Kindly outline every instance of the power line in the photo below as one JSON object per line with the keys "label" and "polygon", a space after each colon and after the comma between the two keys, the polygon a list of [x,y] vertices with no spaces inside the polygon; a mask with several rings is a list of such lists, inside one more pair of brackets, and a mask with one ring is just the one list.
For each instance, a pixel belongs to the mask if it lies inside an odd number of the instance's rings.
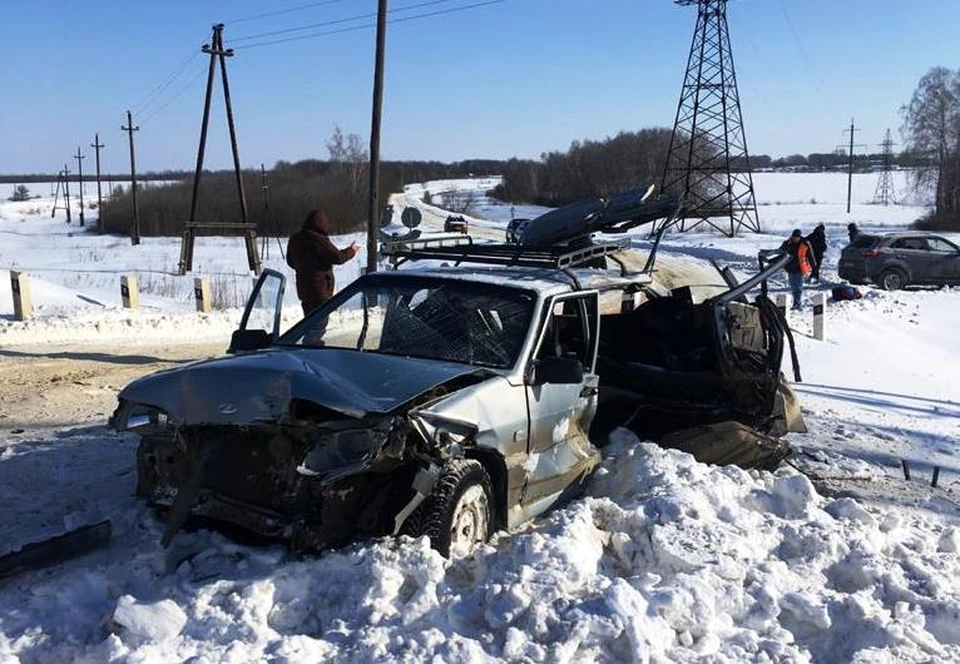
{"label": "power line", "polygon": [[812,73],[814,80],[814,84],[818,92],[821,88],[819,77],[814,68],[811,60],[800,38],[786,7],[784,0],[779,0],[779,5],[784,18],[798,51],[805,63],[808,70]]}
{"label": "power line", "polygon": [[134,114],[139,115],[145,111],[164,92],[188,67],[199,54],[199,49],[195,49],[191,56],[182,63],[144,98],[139,103],[134,106],[136,110]]}
{"label": "power line", "polygon": [[200,68],[196,74],[183,86],[160,106],[152,111],[149,115],[139,121],[146,124],[147,123],[164,110],[174,101],[196,84],[205,72],[205,68]]}
{"label": "power line", "polygon": [[[234,50],[247,49],[284,43],[333,35],[376,27],[374,22],[339,29],[280,39],[239,46]],[[455,13],[466,10],[501,4],[508,0],[488,0],[458,7],[451,8],[404,17],[391,19],[387,22],[391,24]]]}
{"label": "power line", "polygon": [[322,7],[328,5],[336,5],[347,0],[323,0],[323,2],[311,2],[307,4],[294,7],[289,7],[285,9],[280,9],[270,12],[264,12],[261,14],[254,14],[250,16],[244,16],[236,18],[231,21],[225,21],[223,22],[229,24],[238,23],[243,23],[247,21],[253,21],[263,18],[269,18],[273,16],[279,16],[282,14],[290,14],[301,11],[305,9],[312,9],[315,7]]}
{"label": "power line", "polygon": [[[230,42],[235,43],[297,32],[302,32],[319,28],[342,24],[376,17],[377,13],[367,13],[338,19],[266,32],[234,38]],[[434,5],[449,3],[456,0],[429,0],[419,3],[389,10],[388,13],[394,13],[408,11]]]}

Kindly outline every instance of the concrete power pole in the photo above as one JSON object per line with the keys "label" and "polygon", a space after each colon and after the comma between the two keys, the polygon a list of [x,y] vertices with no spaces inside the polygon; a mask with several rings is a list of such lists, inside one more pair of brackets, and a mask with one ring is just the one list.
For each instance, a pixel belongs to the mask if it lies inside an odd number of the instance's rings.
{"label": "concrete power pole", "polygon": [[380,135],[384,64],[386,23],[388,0],[379,0],[377,24],[375,65],[370,146],[370,159],[367,242],[367,272],[375,272],[377,268],[379,215],[379,169]]}
{"label": "concrete power pole", "polygon": [[81,227],[85,227],[83,192],[83,184],[82,161],[85,157],[81,152],[80,146],[78,146],[76,155],[74,157],[78,162],[79,195],[80,208],[79,217],[79,223]]}
{"label": "concrete power pole", "polygon": [[122,126],[121,129],[127,132],[129,137],[129,143],[131,174],[131,187],[132,195],[134,220],[131,241],[133,245],[140,245],[140,226],[137,197],[137,187],[135,161],[135,154],[133,132],[140,129],[132,124],[132,113],[128,109],[127,114],[127,126]]}
{"label": "concrete power pole", "polygon": [[851,125],[844,133],[850,133],[849,148],[848,181],[847,204],[846,212],[850,215],[851,209],[852,187],[852,179],[854,168],[854,152],[856,147],[867,147],[863,144],[855,144],[855,132],[861,131],[855,127],[854,119],[851,119]]}
{"label": "concrete power pole", "polygon": [[95,158],[96,166],[97,190],[98,208],[97,229],[98,233],[103,233],[102,216],[102,197],[101,178],[100,155],[100,150],[105,145],[100,143],[98,133],[96,133],[94,143],[90,145],[95,149],[96,159]]}

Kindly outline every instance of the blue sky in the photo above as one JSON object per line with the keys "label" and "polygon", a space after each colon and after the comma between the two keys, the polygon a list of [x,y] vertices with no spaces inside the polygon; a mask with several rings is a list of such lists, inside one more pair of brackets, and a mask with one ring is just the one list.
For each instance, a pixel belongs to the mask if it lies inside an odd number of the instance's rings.
{"label": "blue sky", "polygon": [[[377,0],[341,0],[272,17],[236,22],[251,15],[309,4],[309,0],[119,2],[115,0],[38,0],[4,8],[0,29],[0,172],[55,172],[81,144],[86,153],[96,131],[104,143],[103,168],[118,172],[128,168],[126,137],[120,130],[128,108],[136,112],[138,169],[193,168],[199,131],[207,57],[194,54],[209,37],[211,23],[225,21],[225,43],[238,49],[228,65],[243,164],[248,167],[326,155],[325,143],[335,124],[368,140],[375,34],[373,28],[243,50],[244,36],[375,12]],[[669,0],[507,0],[500,4],[388,26],[382,153],[384,158],[439,159],[534,157],[547,150],[565,149],[573,139],[600,138],[625,130],[672,125],[696,15],[695,7],[678,7]],[[919,78],[932,66],[960,67],[956,35],[960,20],[960,1],[946,0],[731,0],[728,14],[750,152],[777,156],[833,150],[853,115],[862,129],[857,141],[875,146],[890,126],[899,141],[899,107],[908,100]],[[221,98],[216,97],[206,164],[218,168],[231,164]],[[152,102],[149,95],[187,60],[187,68]],[[421,12],[471,4],[479,0],[454,0],[417,10]],[[391,0],[390,9],[401,9],[425,0]]]}

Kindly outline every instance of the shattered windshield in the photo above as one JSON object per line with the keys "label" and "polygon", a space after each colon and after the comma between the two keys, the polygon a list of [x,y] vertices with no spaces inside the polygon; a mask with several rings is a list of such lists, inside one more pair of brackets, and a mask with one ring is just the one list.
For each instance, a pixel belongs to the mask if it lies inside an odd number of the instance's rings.
{"label": "shattered windshield", "polygon": [[280,344],[349,349],[448,361],[500,368],[511,368],[515,363],[528,331],[536,296],[529,291],[463,281],[424,278],[404,279],[370,277],[356,282],[293,328],[280,339]]}

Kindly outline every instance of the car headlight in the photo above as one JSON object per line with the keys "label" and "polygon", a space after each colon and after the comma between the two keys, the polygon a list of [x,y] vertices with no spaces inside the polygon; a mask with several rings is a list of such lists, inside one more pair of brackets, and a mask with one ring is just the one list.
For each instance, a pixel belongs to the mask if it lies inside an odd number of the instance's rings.
{"label": "car headlight", "polygon": [[163,432],[172,428],[168,414],[160,409],[140,404],[132,404],[126,409],[126,413],[117,420],[117,429],[121,431],[132,431],[143,434],[149,432]]}
{"label": "car headlight", "polygon": [[386,440],[385,432],[377,429],[359,428],[326,433],[315,442],[297,469],[300,474],[310,477],[322,475],[335,471],[360,466],[379,451]]}

